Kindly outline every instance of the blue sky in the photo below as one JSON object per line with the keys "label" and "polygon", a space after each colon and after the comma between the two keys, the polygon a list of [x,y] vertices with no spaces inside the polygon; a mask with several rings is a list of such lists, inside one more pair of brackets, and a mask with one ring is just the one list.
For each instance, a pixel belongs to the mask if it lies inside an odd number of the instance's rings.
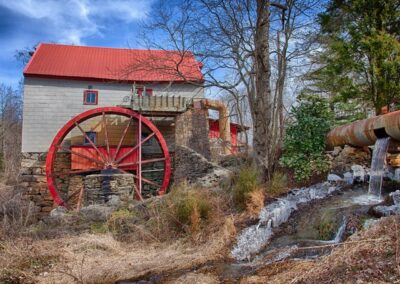
{"label": "blue sky", "polygon": [[154,0],[0,0],[0,84],[16,86],[22,75],[23,66],[14,58],[15,50],[31,47],[40,42],[49,42],[82,45],[116,47],[141,47],[137,37],[138,35],[140,22],[145,21],[150,13]]}

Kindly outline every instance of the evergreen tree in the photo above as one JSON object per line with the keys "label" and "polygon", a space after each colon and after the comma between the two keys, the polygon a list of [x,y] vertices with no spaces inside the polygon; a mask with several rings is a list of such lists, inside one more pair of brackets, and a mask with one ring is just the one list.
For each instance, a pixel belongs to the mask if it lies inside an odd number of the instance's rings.
{"label": "evergreen tree", "polygon": [[309,79],[313,80],[313,87],[331,95],[335,101],[346,101],[350,99],[360,99],[375,109],[376,113],[380,113],[382,107],[398,102],[400,95],[400,0],[331,0],[326,11],[319,16],[321,29],[319,40],[323,47],[323,51],[317,56],[320,64],[318,69],[309,74]]}

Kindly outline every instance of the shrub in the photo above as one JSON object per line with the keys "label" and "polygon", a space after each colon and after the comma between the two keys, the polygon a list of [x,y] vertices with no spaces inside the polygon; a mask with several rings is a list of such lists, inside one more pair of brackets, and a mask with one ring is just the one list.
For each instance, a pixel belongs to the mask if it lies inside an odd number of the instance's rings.
{"label": "shrub", "polygon": [[132,222],[133,218],[134,219],[135,215],[134,213],[125,208],[113,212],[107,221],[107,227],[110,232],[115,233],[119,233],[123,231],[128,229],[127,223]]}
{"label": "shrub", "polygon": [[11,186],[2,186],[0,189],[0,223],[1,221],[0,230],[0,238],[12,238],[22,234],[27,231],[27,226],[32,224],[36,220],[36,216],[35,208],[32,202],[27,201],[22,199],[22,193],[18,191],[15,187]]}
{"label": "shrub", "polygon": [[281,163],[294,171],[294,175],[297,181],[306,181],[314,174],[319,174],[325,172],[328,168],[329,164],[324,153],[325,147],[325,137],[332,124],[333,118],[332,112],[329,108],[326,100],[315,96],[303,96],[298,105],[292,108],[291,113],[293,117],[293,121],[287,127],[284,139],[284,154],[281,159]]}
{"label": "shrub", "polygon": [[169,200],[172,216],[177,226],[186,229],[187,232],[191,234],[198,232],[203,222],[207,220],[210,214],[211,208],[206,196],[197,190],[190,190],[180,187],[182,188],[175,188],[169,197]]}
{"label": "shrub", "polygon": [[275,172],[272,177],[270,181],[267,183],[266,188],[266,194],[270,197],[275,197],[281,195],[281,194],[286,192],[288,185],[288,181],[287,176],[283,173],[279,172]]}
{"label": "shrub", "polygon": [[232,191],[233,199],[235,206],[240,210],[244,210],[248,201],[250,196],[249,194],[259,188],[258,173],[256,169],[252,167],[244,167],[240,169],[238,174],[234,176],[232,181],[233,185]]}

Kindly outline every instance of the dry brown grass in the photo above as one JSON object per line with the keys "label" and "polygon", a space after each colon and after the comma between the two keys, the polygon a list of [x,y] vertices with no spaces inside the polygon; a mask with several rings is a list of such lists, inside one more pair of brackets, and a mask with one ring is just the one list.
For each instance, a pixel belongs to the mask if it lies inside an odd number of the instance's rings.
{"label": "dry brown grass", "polygon": [[164,242],[165,241],[174,241],[179,238],[189,237],[192,241],[199,242],[203,242],[207,240],[209,235],[219,230],[225,219],[230,213],[229,202],[229,196],[222,191],[218,191],[197,187],[190,187],[183,184],[174,188],[171,193],[161,199],[157,199],[143,207],[138,208],[135,212],[136,218],[135,217],[136,226],[141,226],[142,230],[148,233],[146,234],[152,237],[152,241]]}
{"label": "dry brown grass", "polygon": [[264,206],[265,195],[264,190],[260,189],[258,189],[248,194],[248,199],[246,205],[246,210],[249,215],[254,218],[258,217],[261,210]]}
{"label": "dry brown grass", "polygon": [[0,183],[0,239],[9,238],[14,238],[26,232],[27,226],[31,224],[36,220],[35,215],[35,209],[33,203],[23,200],[22,193],[13,186],[7,186]]}
{"label": "dry brown grass", "polygon": [[188,284],[186,283],[195,284],[216,284],[220,283],[219,278],[214,275],[209,274],[197,273],[192,272],[182,276],[177,279],[176,279],[166,282],[168,284]]}
{"label": "dry brown grass", "polygon": [[50,249],[45,245],[40,242],[34,242],[28,239],[20,239],[16,240],[0,241],[0,283],[36,283],[35,278],[41,273],[50,269],[53,264],[59,261],[59,251],[54,249]]}
{"label": "dry brown grass", "polygon": [[[187,217],[188,223],[182,226],[176,223],[177,217],[172,207],[178,204],[170,199],[173,195],[155,199],[132,210],[122,209],[115,211],[107,221],[102,223],[88,223],[76,213],[71,213],[59,222],[42,222],[31,227],[22,234],[16,234],[14,238],[9,236],[0,242],[0,283],[114,283],[118,280],[139,277],[144,275],[192,268],[207,262],[227,257],[231,243],[235,240],[236,230],[233,218],[230,214],[226,193],[197,188],[186,188],[203,203],[205,199],[209,207],[207,218],[203,218],[197,204]],[[54,231],[61,231],[61,234],[53,234]]]}
{"label": "dry brown grass", "polygon": [[111,234],[83,234],[79,236],[72,236],[49,240],[23,241],[14,242],[6,241],[1,244],[0,275],[5,283],[114,283],[118,280],[128,279],[175,270],[189,269],[207,262],[225,257],[228,249],[236,234],[233,219],[228,217],[223,222],[218,231],[208,236],[208,240],[200,244],[188,243],[184,238],[171,243],[146,243],[139,241],[129,243],[116,241]]}

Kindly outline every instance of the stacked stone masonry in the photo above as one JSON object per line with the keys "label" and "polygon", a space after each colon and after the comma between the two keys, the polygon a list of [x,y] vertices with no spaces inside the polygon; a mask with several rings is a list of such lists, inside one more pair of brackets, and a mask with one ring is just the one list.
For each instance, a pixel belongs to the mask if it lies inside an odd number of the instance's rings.
{"label": "stacked stone masonry", "polygon": [[108,202],[113,196],[118,196],[122,202],[127,202],[133,199],[135,184],[134,178],[132,174],[92,174],[94,175],[89,175],[84,178],[84,205],[86,206],[96,204],[104,204]]}
{"label": "stacked stone masonry", "polygon": [[210,147],[208,135],[209,131],[208,116],[208,111],[205,109],[191,109],[176,117],[175,136],[175,146],[185,146],[190,148],[199,153],[207,159],[210,159],[211,157]]}
{"label": "stacked stone masonry", "polygon": [[[46,153],[23,153],[22,156],[20,173],[18,179],[18,187],[23,190],[25,199],[34,202],[40,215],[47,215],[54,207],[53,200],[48,190],[45,169]],[[56,171],[64,172],[70,169],[70,155],[62,153],[63,154],[58,155],[55,164]],[[62,195],[67,194],[68,188],[67,181],[59,178],[56,181],[59,185],[60,190]]]}

